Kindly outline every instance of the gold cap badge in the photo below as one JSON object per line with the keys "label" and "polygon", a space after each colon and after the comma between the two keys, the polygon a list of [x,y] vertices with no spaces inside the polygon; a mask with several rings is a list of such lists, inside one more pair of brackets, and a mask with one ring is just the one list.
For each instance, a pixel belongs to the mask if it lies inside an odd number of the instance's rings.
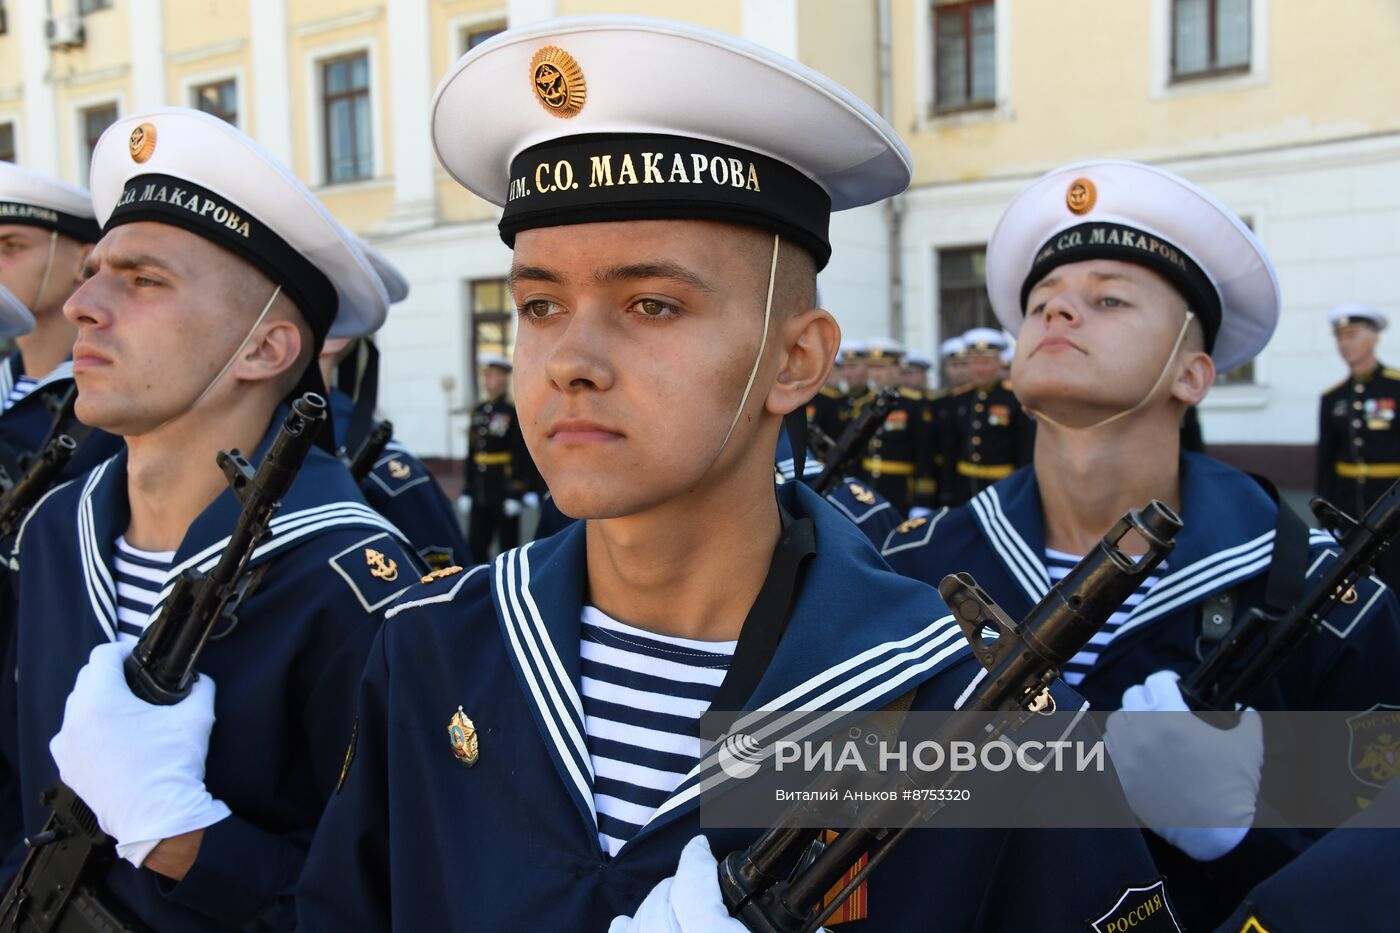
{"label": "gold cap badge", "polygon": [[583,73],[576,60],[568,52],[551,45],[538,49],[531,60],[531,81],[536,96],[547,111],[560,118],[569,118],[580,112],[586,100],[586,85]]}
{"label": "gold cap badge", "polygon": [[1082,215],[1088,212],[1094,207],[1096,200],[1096,188],[1093,182],[1087,178],[1080,178],[1072,182],[1066,194],[1066,203],[1071,212],[1077,215]]}
{"label": "gold cap badge", "polygon": [[473,766],[479,758],[479,743],[476,728],[471,720],[465,714],[460,705],[449,721],[448,730],[454,756],[469,766]]}
{"label": "gold cap badge", "polygon": [[144,163],[152,156],[156,142],[156,129],[153,123],[143,122],[133,129],[129,137],[129,152],[133,160],[138,163]]}

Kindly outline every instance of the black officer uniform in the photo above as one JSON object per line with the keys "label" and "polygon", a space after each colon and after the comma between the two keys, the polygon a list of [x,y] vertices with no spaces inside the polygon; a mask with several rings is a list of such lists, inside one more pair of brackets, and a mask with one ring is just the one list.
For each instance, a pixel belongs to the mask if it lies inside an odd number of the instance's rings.
{"label": "black officer uniform", "polygon": [[[933,417],[922,391],[900,387],[898,401],[892,406],[880,428],[872,438],[861,461],[858,475],[889,501],[897,511],[907,514],[912,506],[933,507],[935,498]],[[858,417],[865,406],[875,399],[877,393],[870,391],[855,403],[852,417]]]}
{"label": "black officer uniform", "polygon": [[1400,475],[1400,424],[1396,423],[1397,403],[1400,399],[1400,372],[1378,363],[1374,370],[1358,378],[1348,378],[1329,389],[1322,397],[1317,452],[1317,490],[1320,495],[1354,516],[1360,516]]}
{"label": "black officer uniform", "polygon": [[473,410],[469,434],[469,450],[463,494],[472,497],[468,534],[468,545],[474,562],[483,563],[489,559],[492,540],[497,539],[501,551],[515,547],[519,541],[519,516],[506,516],[505,509],[506,500],[519,501],[526,492],[535,491],[539,485],[532,462],[518,424],[515,407],[507,394],[480,402]]}
{"label": "black officer uniform", "polygon": [[841,389],[824,385],[809,402],[806,409],[808,424],[817,428],[834,441],[839,439],[840,435],[849,421],[848,397]]}
{"label": "black officer uniform", "polygon": [[961,506],[983,489],[1008,476],[1017,468],[1031,462],[1034,445],[1034,422],[1023,410],[1008,381],[1000,381],[987,386],[962,386],[946,396],[942,404],[940,428],[942,432],[940,447],[944,460],[939,496],[940,504],[952,507]]}

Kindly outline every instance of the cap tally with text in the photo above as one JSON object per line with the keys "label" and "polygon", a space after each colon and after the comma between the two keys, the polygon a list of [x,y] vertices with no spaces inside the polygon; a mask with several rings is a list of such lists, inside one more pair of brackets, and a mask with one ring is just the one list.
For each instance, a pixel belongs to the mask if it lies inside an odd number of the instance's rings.
{"label": "cap tally with text", "polygon": [[95,243],[101,237],[101,230],[95,218],[89,191],[6,161],[0,161],[0,225],[27,225],[55,231],[84,243]]}
{"label": "cap tally with text", "polygon": [[[165,108],[120,118],[105,131],[94,148],[91,173],[93,207],[105,231],[132,222],[148,221],[178,226],[232,252],[263,272],[292,299],[318,337],[355,337],[378,330],[388,309],[385,288],[348,230],[336,221],[300,180],[248,136],[221,119],[187,108]],[[266,297],[248,296],[250,304],[259,305]]]}
{"label": "cap tally with text", "polygon": [[1350,325],[1360,324],[1369,326],[1378,331],[1386,329],[1388,322],[1388,316],[1378,308],[1360,303],[1350,302],[1338,305],[1329,311],[1328,317],[1329,323],[1334,331]]}
{"label": "cap tally with text", "polygon": [[856,95],[808,67],[743,39],[680,22],[621,16],[564,18],[508,30],[472,49],[452,67],[439,86],[432,107],[432,140],[439,159],[453,179],[488,201],[504,208],[498,230],[507,246],[527,229],[606,221],[696,219],[739,223],[779,234],[810,251],[820,269],[830,255],[829,213],[879,201],[905,190],[912,174],[912,157],[891,127]]}
{"label": "cap tally with text", "polygon": [[1250,360],[1265,346],[1276,326],[1280,309],[1280,290],[1272,263],[1257,238],[1234,212],[1197,186],[1169,172],[1140,163],[1107,160],[1076,163],[1056,169],[1032,183],[1007,208],[988,243],[986,261],[987,286],[995,314],[1003,327],[1014,335],[1019,331],[1031,290],[1054,269],[1065,264],[1096,259],[1120,260],[1147,267],[1162,275],[1181,294],[1202,325],[1207,347],[1219,372],[1227,372]]}
{"label": "cap tally with text", "polygon": [[479,368],[496,368],[501,369],[507,372],[511,372],[513,368],[511,361],[505,355],[494,353],[479,353],[477,357],[477,364]]}
{"label": "cap tally with text", "polygon": [[940,356],[945,359],[954,358],[965,356],[967,349],[966,343],[961,336],[955,336],[942,341],[939,348]]}
{"label": "cap tally with text", "polygon": [[30,311],[16,296],[0,284],[0,340],[25,335],[34,329],[35,321]]}
{"label": "cap tally with text", "polygon": [[962,339],[966,352],[989,353],[998,354],[1009,345],[1009,341],[1003,332],[994,328],[980,327],[970,329],[963,334]]}

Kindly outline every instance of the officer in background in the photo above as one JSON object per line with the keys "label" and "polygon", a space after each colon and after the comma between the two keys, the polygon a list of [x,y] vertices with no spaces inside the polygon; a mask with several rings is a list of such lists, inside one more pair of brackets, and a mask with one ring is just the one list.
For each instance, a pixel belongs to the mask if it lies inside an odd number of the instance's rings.
{"label": "officer in background", "polygon": [[809,425],[816,428],[832,441],[838,440],[848,421],[849,414],[841,371],[843,359],[846,348],[844,344],[842,349],[838,351],[835,362],[827,379],[817,394],[809,401],[806,411]]}
{"label": "officer in background", "polygon": [[[35,452],[54,434],[67,433],[82,445],[61,476],[70,479],[115,454],[121,447],[120,439],[78,423],[70,411],[61,410],[73,387],[71,352],[77,329],[62,315],[63,303],[81,283],[83,262],[100,235],[88,191],[8,162],[0,161],[0,287],[6,287],[32,314],[33,326],[27,333],[16,336],[17,351],[0,365],[0,443],[9,448],[12,459]],[[19,465],[13,461],[3,466],[13,474]]]}
{"label": "officer in background", "polygon": [[900,382],[901,386],[921,393],[927,399],[931,399],[937,392],[930,388],[929,375],[932,368],[932,360],[924,354],[912,351],[906,354],[901,371]]}
{"label": "officer in background", "polygon": [[1317,453],[1317,494],[1358,519],[1384,491],[1400,478],[1400,423],[1397,419],[1397,407],[1400,403],[1400,371],[1389,369],[1377,360],[1376,349],[1381,331],[1387,326],[1388,318],[1380,309],[1350,302],[1338,306],[1328,313],[1339,354],[1350,370],[1349,377],[1326,391],[1321,399]]}
{"label": "officer in background", "polygon": [[966,343],[961,336],[954,336],[941,342],[939,352],[943,367],[941,386],[946,392],[952,392],[967,383],[968,357]]}
{"label": "officer in background", "polygon": [[[219,450],[242,449],[258,465],[282,423],[286,399],[322,384],[316,358],[325,337],[373,332],[387,313],[384,288],[353,240],[295,176],[237,129],[200,111],[170,108],[123,117],[95,145],[92,167],[93,203],[105,235],[87,259],[84,282],[63,308],[80,333],[73,352],[80,418],[126,439],[124,452],[50,494],[30,513],[12,553],[17,596],[16,668],[4,674],[18,689],[18,753],[25,832],[37,834],[49,815],[39,796],[61,779],[87,803],[118,849],[99,893],[146,928],[161,930],[291,929],[291,899],[314,828],[345,758],[320,740],[323,733],[349,734],[353,689],[385,606],[420,575],[415,557],[388,523],[366,504],[341,462],[328,450],[313,448],[248,566],[247,587],[200,657],[194,691],[174,706],[152,705],[132,694],[123,675],[124,660],[170,593],[172,576],[189,568],[208,572],[221,555],[241,508],[215,458]],[[10,872],[25,852],[11,839]]]}
{"label": "officer in background", "polygon": [[991,328],[974,328],[962,335],[967,355],[967,383],[946,397],[940,448],[945,459],[940,485],[940,504],[952,507],[965,503],[983,489],[1008,476],[1033,458],[1034,423],[1023,410],[1008,381],[1001,377],[1001,353],[1010,345],[1002,331]]}
{"label": "officer in background", "polygon": [[523,504],[533,508],[539,505],[538,480],[529,452],[525,447],[513,402],[508,395],[512,363],[503,355],[484,353],[478,357],[485,398],[474,407],[469,428],[469,440],[463,498],[470,511],[467,541],[472,563],[484,563],[491,558],[493,539],[498,550],[507,550],[519,544],[519,519]]}
{"label": "officer in background", "polygon": [[[458,516],[435,478],[422,461],[392,437],[359,484],[368,503],[406,536],[428,568],[438,569],[471,560]],[[358,339],[347,337],[327,339],[320,357],[322,376],[331,388],[328,396],[336,441],[346,462],[352,462],[377,423],[374,418],[379,378],[379,354],[368,334]],[[356,242],[385,287],[391,306],[405,300],[410,285],[399,269],[377,249],[357,236]]]}
{"label": "officer in background", "polygon": [[862,340],[843,340],[837,357],[840,366],[841,378],[845,394],[840,415],[843,427],[849,421],[857,401],[868,395],[870,381],[868,364],[869,352],[866,342]]}
{"label": "officer in background", "polygon": [[860,465],[859,476],[890,502],[895,511],[915,517],[926,514],[933,508],[937,488],[934,473],[933,416],[922,392],[900,386],[905,347],[890,338],[873,338],[867,342],[870,391],[853,404],[852,419],[857,418],[883,389],[894,389],[899,395],[869,443]]}

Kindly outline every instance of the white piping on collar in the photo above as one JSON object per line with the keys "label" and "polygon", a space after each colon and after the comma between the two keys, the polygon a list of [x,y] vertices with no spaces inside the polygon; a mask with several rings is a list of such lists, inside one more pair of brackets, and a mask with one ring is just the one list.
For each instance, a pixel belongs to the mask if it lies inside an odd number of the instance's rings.
{"label": "white piping on collar", "polygon": [[927,518],[922,536],[902,543],[897,546],[891,547],[890,543],[895,536],[900,533],[900,527],[896,527],[888,533],[882,546],[881,555],[886,556],[913,548],[925,546],[929,543],[935,527],[951,510],[946,505]]}
{"label": "white piping on collar", "polygon": [[968,505],[981,526],[986,537],[1034,606],[1050,589],[1048,572],[1039,558],[1035,556],[1020,534],[1005,517],[1000,508],[995,489],[990,487],[969,501]]}

